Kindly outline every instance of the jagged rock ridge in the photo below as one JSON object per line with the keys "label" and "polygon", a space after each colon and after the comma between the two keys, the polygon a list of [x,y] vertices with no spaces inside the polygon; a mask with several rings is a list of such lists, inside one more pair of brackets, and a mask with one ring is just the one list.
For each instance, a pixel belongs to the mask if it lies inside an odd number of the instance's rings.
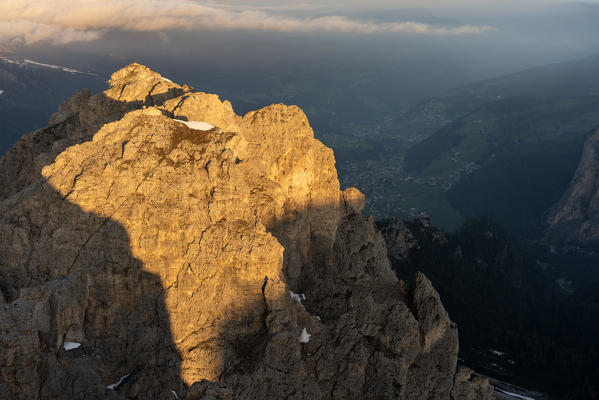
{"label": "jagged rock ridge", "polygon": [[[315,139],[305,114],[295,106],[274,105],[238,117],[229,102],[171,82],[143,66],[134,63],[113,74],[108,91],[95,95],[82,91],[61,106],[48,127],[25,136],[0,162],[0,289],[0,343],[0,397],[24,399],[177,399],[255,398],[414,399],[488,398],[469,389],[469,372],[455,374],[458,348],[457,331],[427,278],[418,274],[409,285],[397,280],[389,265],[384,242],[370,218],[361,215],[365,197],[356,189],[340,190],[332,151]],[[192,129],[175,119],[206,122],[216,127],[206,131]]]}

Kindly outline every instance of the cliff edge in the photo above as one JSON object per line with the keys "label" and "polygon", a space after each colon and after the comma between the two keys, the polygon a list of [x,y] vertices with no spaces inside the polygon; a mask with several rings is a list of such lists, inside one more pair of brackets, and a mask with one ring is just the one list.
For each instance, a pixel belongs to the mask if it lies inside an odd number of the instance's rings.
{"label": "cliff edge", "polygon": [[599,245],[599,128],[594,133],[590,134],[585,143],[579,164],[568,189],[557,204],[553,207],[548,218],[548,236],[550,240],[560,243],[567,243],[589,245]]}

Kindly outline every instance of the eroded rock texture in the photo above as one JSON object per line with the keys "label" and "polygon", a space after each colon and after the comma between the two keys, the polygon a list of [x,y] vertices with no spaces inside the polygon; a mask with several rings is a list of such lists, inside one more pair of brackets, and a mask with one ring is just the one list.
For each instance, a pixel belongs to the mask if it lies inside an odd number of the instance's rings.
{"label": "eroded rock texture", "polygon": [[[449,399],[452,393],[462,393],[453,385],[458,350],[457,331],[427,278],[418,274],[409,285],[397,280],[388,263],[385,244],[370,218],[360,214],[365,200],[357,189],[340,190],[332,151],[314,138],[306,116],[295,106],[275,105],[237,117],[228,101],[169,82],[140,64],[133,64],[113,74],[108,91],[94,96],[83,91],[61,106],[48,128],[26,135],[0,162],[0,289],[0,397],[8,399],[334,399]],[[178,120],[206,121],[216,127],[207,131],[192,129]],[[70,342],[82,344],[74,350],[64,350]]]}

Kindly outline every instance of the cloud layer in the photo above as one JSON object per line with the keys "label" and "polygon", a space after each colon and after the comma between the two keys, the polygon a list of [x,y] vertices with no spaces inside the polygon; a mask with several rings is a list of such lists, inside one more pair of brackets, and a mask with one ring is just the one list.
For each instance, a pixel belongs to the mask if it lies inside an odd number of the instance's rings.
{"label": "cloud layer", "polygon": [[57,44],[61,44],[76,41],[87,41],[99,38],[107,31],[117,29],[129,31],[197,30],[201,29],[220,30],[244,30],[290,32],[331,32],[365,34],[388,33],[398,33],[428,35],[461,35],[482,33],[494,29],[487,26],[464,26],[452,27],[434,26],[417,22],[374,23],[357,21],[343,16],[330,16],[310,18],[297,18],[271,14],[266,12],[253,10],[235,10],[224,7],[203,5],[190,0],[167,1],[163,0],[79,0],[75,2],[71,0],[0,0],[0,42],[31,44],[48,41]]}

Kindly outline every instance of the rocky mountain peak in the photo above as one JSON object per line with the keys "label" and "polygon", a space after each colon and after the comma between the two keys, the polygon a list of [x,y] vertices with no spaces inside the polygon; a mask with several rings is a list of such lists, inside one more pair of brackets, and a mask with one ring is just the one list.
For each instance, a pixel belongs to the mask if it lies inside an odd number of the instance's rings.
{"label": "rocky mountain peak", "polygon": [[333,152],[315,138],[306,116],[298,107],[278,104],[238,117],[229,102],[173,83],[140,64],[132,64],[113,74],[109,89],[97,95],[81,91],[59,107],[48,127],[25,136],[1,161],[0,210],[0,344],[0,397],[23,399],[172,399],[260,398],[409,399],[490,398],[491,388],[471,379],[468,372],[455,375],[458,349],[457,331],[427,278],[418,274],[411,283],[399,282],[390,267],[382,235],[375,229],[372,218],[361,215],[365,197],[355,188],[340,191]]}

